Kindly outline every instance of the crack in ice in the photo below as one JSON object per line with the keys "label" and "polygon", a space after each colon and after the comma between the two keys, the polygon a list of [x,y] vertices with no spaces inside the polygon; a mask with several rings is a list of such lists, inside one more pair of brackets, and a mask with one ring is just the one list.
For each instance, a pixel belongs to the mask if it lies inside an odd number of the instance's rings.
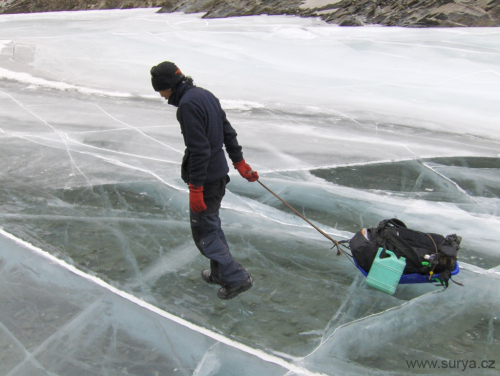
{"label": "crack in ice", "polygon": [[98,108],[105,114],[115,121],[116,121],[137,131],[137,132],[159,144],[168,148],[180,154],[184,153],[180,151],[156,139],[148,135],[142,131],[138,128],[133,126],[118,119],[103,109],[101,106],[97,105]]}
{"label": "crack in ice", "polygon": [[77,165],[72,156],[71,151],[68,145],[65,140],[65,134],[57,129],[46,121],[40,116],[34,113],[21,102],[16,99],[12,96],[6,93],[1,92],[11,98],[13,101],[26,111],[36,118],[53,130],[55,134],[59,136],[66,147],[66,151],[68,155],[72,165],[84,178],[87,182],[90,187],[94,186],[93,185],[88,178],[80,169]]}
{"label": "crack in ice", "polygon": [[101,279],[86,273],[47,252],[24,241],[7,232],[0,228],[0,235],[8,238],[65,269],[78,276],[85,279],[126,300],[153,313],[205,336],[249,355],[254,356],[266,362],[274,364],[293,372],[302,376],[326,376],[325,374],[311,371],[299,365],[294,364],[276,356],[263,351],[238,342],[223,335],[197,325],[163,310],[107,283]]}

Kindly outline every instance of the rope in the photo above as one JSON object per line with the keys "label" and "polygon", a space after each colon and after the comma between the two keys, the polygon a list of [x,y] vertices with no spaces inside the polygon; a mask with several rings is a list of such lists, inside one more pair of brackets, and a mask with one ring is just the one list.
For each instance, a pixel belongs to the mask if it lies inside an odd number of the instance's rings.
{"label": "rope", "polygon": [[297,215],[304,220],[320,233],[328,239],[333,242],[334,246],[331,248],[337,247],[337,255],[341,255],[341,250],[340,250],[338,241],[337,241],[332,238],[327,234],[316,226],[285,201],[275,193],[259,180],[257,180],[258,183],[277,198],[290,209]]}
{"label": "rope", "polygon": [[430,234],[426,234],[431,240],[435,248],[436,254],[438,253],[438,248],[434,240]]}

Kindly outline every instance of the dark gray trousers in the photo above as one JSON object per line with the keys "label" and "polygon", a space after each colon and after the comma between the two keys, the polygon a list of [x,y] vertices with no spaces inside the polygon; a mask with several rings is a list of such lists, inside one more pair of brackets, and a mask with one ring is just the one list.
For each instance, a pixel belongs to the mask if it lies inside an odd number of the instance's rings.
{"label": "dark gray trousers", "polygon": [[243,282],[248,278],[248,274],[242,266],[235,261],[229,250],[228,244],[221,226],[221,221],[219,217],[219,211],[222,199],[225,194],[225,188],[230,179],[227,176],[214,182],[205,183],[203,193],[207,210],[200,213],[195,213],[190,210],[190,216],[192,233],[195,244],[201,253],[210,260],[211,273],[229,286]]}

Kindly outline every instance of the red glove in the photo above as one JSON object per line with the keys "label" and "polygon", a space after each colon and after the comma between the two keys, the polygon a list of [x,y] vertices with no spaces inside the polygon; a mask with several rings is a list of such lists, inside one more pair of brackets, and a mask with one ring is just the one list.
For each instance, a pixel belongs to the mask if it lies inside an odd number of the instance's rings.
{"label": "red glove", "polygon": [[198,213],[206,210],[207,208],[204,201],[203,194],[203,186],[199,186],[199,187],[192,184],[189,184],[190,193],[189,197],[190,205],[191,210],[195,213]]}
{"label": "red glove", "polygon": [[242,161],[235,163],[233,163],[234,166],[238,171],[242,177],[246,179],[250,182],[254,182],[258,180],[259,178],[257,171],[253,171],[251,167],[246,163],[244,159]]}

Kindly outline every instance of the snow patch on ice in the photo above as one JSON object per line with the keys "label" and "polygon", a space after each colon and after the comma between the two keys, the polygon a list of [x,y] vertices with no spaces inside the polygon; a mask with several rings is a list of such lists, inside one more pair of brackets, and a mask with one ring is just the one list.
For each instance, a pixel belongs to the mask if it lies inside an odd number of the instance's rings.
{"label": "snow patch on ice", "polygon": [[11,40],[0,40],[0,53],[2,49],[6,47],[6,46],[12,42]]}
{"label": "snow patch on ice", "polygon": [[248,111],[253,109],[264,108],[264,105],[260,103],[251,101],[239,100],[221,100],[221,106],[226,110],[233,110]]}
{"label": "snow patch on ice", "polygon": [[286,28],[282,28],[278,30],[277,29],[277,34],[282,37],[284,38],[291,39],[307,39],[305,40],[314,39],[318,36],[314,34],[307,30],[300,28],[294,28],[288,27]]}
{"label": "snow patch on ice", "polygon": [[65,91],[76,91],[83,94],[92,95],[97,95],[113,97],[132,97],[132,94],[120,92],[113,92],[89,88],[68,84],[63,82],[51,81],[43,78],[35,77],[27,73],[21,72],[14,72],[0,67],[0,79],[5,79],[27,84],[29,89],[34,89],[34,87],[40,87]]}

